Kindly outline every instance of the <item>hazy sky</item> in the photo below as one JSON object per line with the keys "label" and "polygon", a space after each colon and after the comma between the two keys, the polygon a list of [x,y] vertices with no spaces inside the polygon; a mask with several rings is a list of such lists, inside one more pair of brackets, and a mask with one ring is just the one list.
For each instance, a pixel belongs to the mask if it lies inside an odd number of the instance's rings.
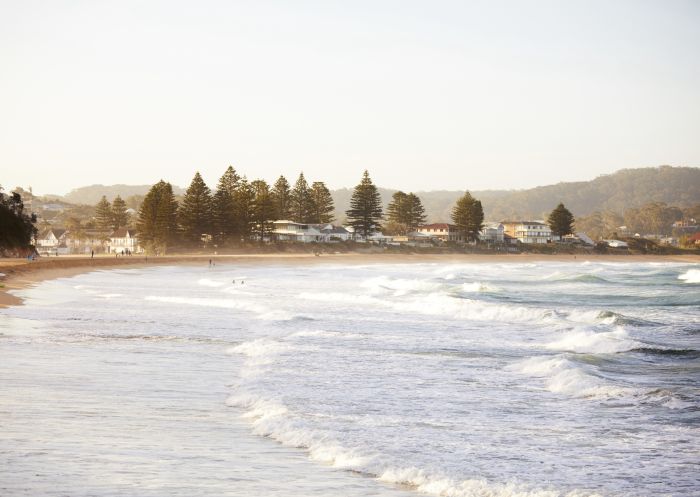
{"label": "hazy sky", "polygon": [[0,1],[0,184],[7,188],[32,185],[37,193],[65,193],[75,187],[98,183],[151,184],[162,178],[185,187],[198,169],[212,187],[229,164],[249,177],[273,181],[281,173],[293,181],[302,169],[309,180],[323,180],[332,188],[355,185],[366,167],[377,185],[408,190],[518,188],[590,178],[622,168],[663,164],[700,166],[700,1],[418,1],[246,1]]}

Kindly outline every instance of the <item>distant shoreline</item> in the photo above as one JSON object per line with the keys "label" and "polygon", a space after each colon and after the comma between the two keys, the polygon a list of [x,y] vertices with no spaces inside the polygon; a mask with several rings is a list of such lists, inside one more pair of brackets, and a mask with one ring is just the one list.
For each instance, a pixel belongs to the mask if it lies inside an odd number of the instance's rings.
{"label": "distant shoreline", "polygon": [[400,254],[390,253],[384,254],[340,253],[338,254],[324,254],[318,257],[313,254],[250,254],[228,255],[176,255],[156,257],[134,256],[115,257],[102,255],[93,258],[82,256],[45,257],[35,261],[9,258],[0,260],[0,272],[6,276],[0,277],[0,308],[23,304],[22,299],[8,291],[27,288],[46,280],[73,276],[90,271],[165,265],[175,265],[208,266],[210,260],[215,263],[226,264],[234,263],[247,265],[254,264],[324,264],[341,263],[345,264],[414,263],[490,263],[557,262],[659,262],[700,263],[700,255],[647,255],[527,254]]}

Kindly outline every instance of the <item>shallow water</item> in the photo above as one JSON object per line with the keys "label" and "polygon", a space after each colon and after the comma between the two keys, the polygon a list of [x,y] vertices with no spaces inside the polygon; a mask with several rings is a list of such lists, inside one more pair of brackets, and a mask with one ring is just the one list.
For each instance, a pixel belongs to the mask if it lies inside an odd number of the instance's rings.
{"label": "shallow water", "polygon": [[102,271],[51,281],[23,292],[27,305],[1,311],[0,334],[0,495],[414,495],[418,492],[448,496],[575,495],[696,495],[700,484],[700,283],[698,265],[640,263],[444,264],[274,266],[197,268],[179,267]]}

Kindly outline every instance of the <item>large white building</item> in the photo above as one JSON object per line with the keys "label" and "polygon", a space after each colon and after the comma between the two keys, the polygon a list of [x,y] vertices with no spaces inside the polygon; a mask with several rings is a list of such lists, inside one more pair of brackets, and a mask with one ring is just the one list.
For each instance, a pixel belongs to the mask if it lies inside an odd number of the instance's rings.
{"label": "large white building", "polygon": [[129,253],[137,253],[141,251],[135,231],[127,228],[119,228],[110,235],[109,240],[108,252],[120,254]]}
{"label": "large white building", "polygon": [[542,221],[503,221],[504,231],[505,235],[508,235],[522,243],[531,244],[545,244],[559,239],[552,232],[550,227]]}
{"label": "large white building", "polygon": [[273,230],[271,233],[271,238],[278,241],[293,241],[305,243],[314,242],[324,243],[344,241],[348,240],[351,236],[350,232],[344,228],[330,224],[319,224],[299,223],[287,220],[278,220],[273,222]]}

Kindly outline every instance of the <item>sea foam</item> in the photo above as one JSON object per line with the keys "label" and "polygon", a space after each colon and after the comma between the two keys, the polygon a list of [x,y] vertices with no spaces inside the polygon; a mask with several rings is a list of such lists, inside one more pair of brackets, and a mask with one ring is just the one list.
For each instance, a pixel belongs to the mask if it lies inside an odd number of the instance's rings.
{"label": "sea foam", "polygon": [[678,279],[686,282],[687,283],[700,283],[700,269],[691,269],[678,276]]}

